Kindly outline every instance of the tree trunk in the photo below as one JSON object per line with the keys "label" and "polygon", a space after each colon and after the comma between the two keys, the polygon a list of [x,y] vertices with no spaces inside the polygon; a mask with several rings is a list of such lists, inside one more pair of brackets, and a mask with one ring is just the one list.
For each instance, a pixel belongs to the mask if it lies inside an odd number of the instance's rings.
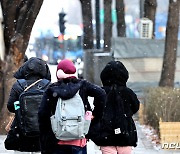
{"label": "tree trunk", "polygon": [[176,0],[170,0],[169,3],[169,8],[167,26],[166,31],[165,50],[163,61],[163,63],[161,75],[159,86],[163,87],[167,86],[170,87],[174,87],[174,82],[176,65],[177,47],[178,40],[178,36],[179,18],[179,8],[180,0],[174,1]]}
{"label": "tree trunk", "polygon": [[152,20],[153,24],[153,38],[155,38],[155,18],[156,14],[157,2],[156,0],[145,0],[144,3],[144,17],[149,19]]}
{"label": "tree trunk", "polygon": [[3,106],[4,94],[4,77],[3,79],[4,72],[2,71],[3,69],[3,63],[0,59],[0,83],[3,83],[1,84],[0,85],[0,99],[1,97],[0,102],[0,108],[1,110]]}
{"label": "tree trunk", "polygon": [[112,20],[111,11],[112,9],[111,10],[112,5],[111,7],[112,3],[112,0],[104,0],[104,50],[110,52],[111,46],[112,29]]}
{"label": "tree trunk", "polygon": [[92,21],[92,15],[91,0],[80,0],[82,8],[83,22],[83,29],[84,27],[83,32],[84,30],[83,46],[84,49],[93,49],[93,36]]}
{"label": "tree trunk", "polygon": [[40,9],[43,2],[43,0],[25,0],[27,1],[21,0],[12,0],[14,1],[1,0],[1,4],[3,13],[4,21],[4,33],[5,51],[5,55],[4,60],[0,60],[0,74],[2,77],[0,80],[0,89],[2,98],[0,101],[0,134],[4,134],[5,132],[4,128],[6,125],[8,121],[8,117],[9,113],[7,110],[7,103],[11,87],[15,80],[13,77],[13,75],[17,69],[21,66],[23,59],[29,40],[31,32],[33,26]]}
{"label": "tree trunk", "polygon": [[125,18],[124,5],[124,1],[122,0],[116,0],[116,5],[117,19],[117,28],[118,36],[121,37],[126,37],[126,29]]}

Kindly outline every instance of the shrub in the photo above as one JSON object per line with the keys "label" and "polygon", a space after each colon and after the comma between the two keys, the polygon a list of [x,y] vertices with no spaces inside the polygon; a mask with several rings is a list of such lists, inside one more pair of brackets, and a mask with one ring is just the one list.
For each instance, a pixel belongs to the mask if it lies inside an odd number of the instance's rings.
{"label": "shrub", "polygon": [[156,129],[157,131],[159,128],[159,123],[160,117],[163,122],[179,122],[180,120],[180,89],[174,88],[175,89],[164,87],[159,87],[157,88],[151,88],[145,89],[144,94],[144,109],[145,123],[150,125]]}

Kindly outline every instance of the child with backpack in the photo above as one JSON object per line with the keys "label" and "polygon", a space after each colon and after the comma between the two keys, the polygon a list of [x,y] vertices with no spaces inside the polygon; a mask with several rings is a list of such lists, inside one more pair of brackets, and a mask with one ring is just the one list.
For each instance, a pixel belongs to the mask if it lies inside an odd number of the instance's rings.
{"label": "child with backpack", "polygon": [[40,152],[40,137],[38,119],[38,108],[41,102],[42,97],[45,90],[49,85],[51,80],[51,76],[49,68],[45,61],[39,58],[32,57],[23,64],[14,75],[17,80],[13,85],[10,94],[8,102],[7,107],[10,112],[15,113],[15,117],[13,121],[10,129],[4,143],[7,150],[13,150],[21,152]]}
{"label": "child with backpack", "polygon": [[102,71],[100,75],[101,80],[103,85],[103,88],[106,92],[106,97],[105,106],[103,110],[103,113],[101,117],[97,117],[95,116],[91,123],[91,126],[88,134],[88,138],[92,139],[96,145],[100,146],[102,154],[131,154],[132,150],[132,146],[137,146],[137,133],[134,121],[133,121],[132,117],[139,109],[139,105],[140,103],[135,93],[131,89],[126,86],[126,83],[129,77],[128,71],[123,64],[119,61],[110,61],[105,67]]}
{"label": "child with backpack", "polygon": [[[56,74],[58,81],[50,86],[45,92],[41,105],[39,109],[39,124],[41,135],[41,154],[87,154],[86,143],[86,139],[85,135],[87,134],[89,127],[91,119],[91,107],[88,101],[88,96],[93,97],[97,103],[94,103],[94,108],[93,112],[97,112],[95,110],[104,106],[105,91],[101,88],[85,80],[81,79],[77,79],[76,74],[76,69],[72,61],[67,59],[63,59],[65,60],[60,61],[58,65]],[[101,113],[96,113],[97,115]]]}

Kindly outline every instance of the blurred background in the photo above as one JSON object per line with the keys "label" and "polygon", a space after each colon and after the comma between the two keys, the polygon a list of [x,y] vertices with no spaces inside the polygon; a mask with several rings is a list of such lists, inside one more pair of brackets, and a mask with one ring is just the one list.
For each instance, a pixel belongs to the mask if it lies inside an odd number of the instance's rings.
{"label": "blurred background", "polygon": [[[51,64],[56,64],[60,59],[65,58],[71,59],[72,61],[80,63],[82,61],[83,53],[82,39],[83,35],[83,26],[81,5],[79,0],[65,0],[67,1],[59,0],[44,0],[42,7],[33,27],[29,44],[26,53],[28,57],[36,56],[41,58],[45,60]],[[140,9],[143,1],[139,0],[125,0],[125,11],[126,33],[126,38],[139,38],[139,34],[138,25],[140,21],[141,11],[143,9]],[[156,20],[156,39],[163,39],[165,36],[166,24],[167,20],[168,4],[168,0],[158,0],[159,5],[157,5]],[[100,37],[100,48],[103,48],[104,43],[103,38],[104,11],[103,6],[103,2],[104,1],[100,0],[100,30],[101,28]],[[112,33],[113,37],[116,37],[117,33],[116,22],[117,24],[117,18],[115,6],[115,1],[113,0],[112,3],[112,24],[113,22]],[[59,13],[64,13],[64,22],[65,28],[63,34],[60,32]],[[92,19],[94,33],[96,29],[95,10],[95,0],[92,0],[92,9],[93,21]],[[94,48],[96,45],[96,39],[94,34]]]}

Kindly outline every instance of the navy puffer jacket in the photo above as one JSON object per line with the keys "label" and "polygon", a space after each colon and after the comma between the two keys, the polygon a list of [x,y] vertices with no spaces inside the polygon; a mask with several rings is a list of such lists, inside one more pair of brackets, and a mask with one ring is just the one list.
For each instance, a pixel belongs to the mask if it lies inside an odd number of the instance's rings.
{"label": "navy puffer jacket", "polygon": [[41,105],[39,109],[39,125],[41,133],[41,153],[43,154],[47,154],[52,153],[52,152],[58,145],[57,143],[58,141],[52,131],[51,126],[50,118],[55,112],[55,110],[58,98],[67,99],[72,98],[77,92],[79,89],[79,93],[83,101],[84,105],[87,105],[87,109],[91,111],[91,108],[88,100],[88,96],[93,97],[94,97],[95,101],[94,106],[93,115],[98,117],[102,115],[102,107],[104,106],[105,92],[102,88],[91,83],[85,80],[78,79],[74,78],[66,78],[68,79],[63,79],[49,86],[44,95],[43,98]]}

